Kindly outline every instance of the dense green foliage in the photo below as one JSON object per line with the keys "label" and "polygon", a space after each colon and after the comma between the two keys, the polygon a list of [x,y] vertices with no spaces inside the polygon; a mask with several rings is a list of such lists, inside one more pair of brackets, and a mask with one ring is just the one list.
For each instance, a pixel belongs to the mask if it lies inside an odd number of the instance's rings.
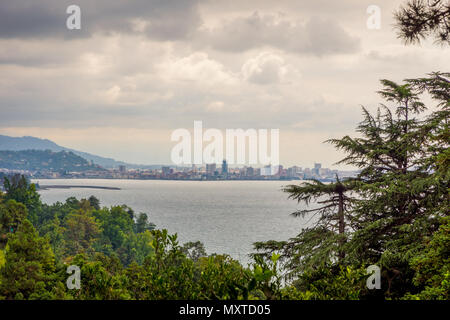
{"label": "dense green foliage", "polygon": [[[273,280],[277,278],[276,257],[268,264],[262,261],[249,268],[245,268],[238,262],[225,255],[207,255],[201,242],[190,242],[180,246],[175,235],[169,235],[166,230],[157,230],[144,213],[136,214],[128,206],[102,207],[95,197],[83,199],[68,198],[65,203],[47,205],[40,202],[39,195],[24,179],[18,179],[23,182],[13,193],[19,199],[26,199],[22,195],[31,192],[39,204],[39,216],[34,227],[27,218],[29,211],[26,205],[11,199],[12,194],[0,194],[0,236],[2,243],[0,254],[0,297],[6,299],[248,299],[281,297],[279,283]],[[81,289],[68,289],[66,285],[67,276],[66,271],[68,265],[77,265],[81,271]]]}
{"label": "dense green foliage", "polygon": [[83,158],[71,152],[63,151],[57,152],[53,152],[49,150],[34,150],[12,151],[6,151],[0,150],[0,168],[20,170],[41,171],[46,170],[54,172],[58,172],[73,171],[80,172],[88,170],[102,170],[102,168],[92,164]]}
{"label": "dense green foliage", "polygon": [[407,298],[418,299],[449,299],[450,285],[450,217],[442,218],[442,223],[438,231],[434,233],[423,252],[412,259],[411,262],[412,267],[415,271],[415,275],[413,281],[415,285],[423,289],[415,295],[408,295]]}
{"label": "dense green foliage", "polygon": [[54,255],[46,238],[39,237],[37,232],[30,222],[24,218],[17,231],[13,233],[9,239],[5,252],[5,263],[0,272],[1,283],[0,286],[0,291],[3,296],[8,299],[21,299],[25,298],[34,299],[48,299],[54,297],[48,293],[52,286],[52,279],[54,275],[55,267]]}

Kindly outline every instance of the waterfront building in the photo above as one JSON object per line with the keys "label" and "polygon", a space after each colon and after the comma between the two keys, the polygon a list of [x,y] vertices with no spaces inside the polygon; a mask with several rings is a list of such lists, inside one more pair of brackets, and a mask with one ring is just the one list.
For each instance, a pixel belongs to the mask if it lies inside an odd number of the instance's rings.
{"label": "waterfront building", "polygon": [[226,176],[227,174],[228,176],[228,165],[226,161],[227,160],[223,160],[222,165],[222,175]]}
{"label": "waterfront building", "polygon": [[320,175],[321,163],[315,163],[314,165],[314,169],[311,171],[313,171],[312,173],[317,176],[319,176]]}
{"label": "waterfront building", "polygon": [[209,176],[213,176],[215,171],[216,171],[216,164],[214,163],[212,164],[206,164],[206,175]]}
{"label": "waterfront building", "polygon": [[162,167],[162,175],[164,176],[168,176],[170,173],[170,167]]}

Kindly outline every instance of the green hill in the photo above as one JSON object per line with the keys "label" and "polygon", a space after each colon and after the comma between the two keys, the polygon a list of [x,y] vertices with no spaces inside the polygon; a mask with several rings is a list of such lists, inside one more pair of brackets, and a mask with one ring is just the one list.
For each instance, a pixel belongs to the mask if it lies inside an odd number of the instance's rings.
{"label": "green hill", "polygon": [[90,170],[106,170],[99,166],[92,164],[85,159],[71,152],[64,151],[56,152],[48,150],[25,150],[23,151],[0,151],[0,168],[14,170],[18,170],[41,171],[46,170],[56,172],[65,171],[78,172]]}
{"label": "green hill", "polygon": [[108,158],[68,148],[59,145],[54,142],[47,139],[43,139],[29,136],[19,137],[13,137],[2,135],[0,135],[0,150],[16,151],[31,150],[50,150],[54,152],[66,151],[71,152],[83,158],[93,162],[105,168],[116,168],[120,165],[124,165],[130,168],[155,169],[161,168],[163,165],[143,165],[126,163],[121,161],[117,161],[111,158]]}
{"label": "green hill", "polygon": [[50,150],[54,152],[66,151],[71,152],[83,158],[96,163],[106,168],[117,167],[125,163],[109,158],[107,158],[63,147],[47,139],[42,139],[34,137],[29,136],[21,137],[11,137],[3,135],[0,135],[0,150],[16,151],[31,150]]}

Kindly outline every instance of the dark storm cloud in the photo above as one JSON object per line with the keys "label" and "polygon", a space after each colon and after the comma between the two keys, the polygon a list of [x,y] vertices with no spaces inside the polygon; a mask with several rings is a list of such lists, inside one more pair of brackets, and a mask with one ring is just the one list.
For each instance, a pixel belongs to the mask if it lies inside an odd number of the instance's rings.
{"label": "dark storm cloud", "polygon": [[[143,34],[151,39],[160,41],[183,40],[190,41],[198,46],[209,46],[217,50],[233,52],[238,52],[265,46],[270,46],[287,51],[319,55],[356,52],[359,48],[359,39],[353,37],[332,18],[311,18],[301,21],[280,19],[275,15],[261,14],[256,11],[249,15],[243,15],[223,22],[218,26],[208,30],[199,30],[203,20],[199,12],[199,0],[139,0],[121,1],[99,0],[95,1],[83,0],[74,1],[70,0],[22,0],[18,1],[0,1],[0,38],[8,39],[15,38],[55,38],[72,39],[88,37],[95,33],[112,34],[110,33]],[[66,21],[69,16],[66,12],[67,6],[77,4],[81,9],[81,30],[67,30]]]}
{"label": "dark storm cloud", "polygon": [[338,53],[353,53],[358,51],[360,43],[358,39],[349,35],[335,20],[313,17],[305,21],[298,21],[294,23],[288,20],[280,19],[275,15],[263,15],[257,12],[255,12],[249,16],[241,17],[226,21],[219,27],[204,32],[203,36],[212,47],[218,50],[234,52],[239,52],[265,46],[270,46],[289,51],[299,53],[307,53],[319,55]]}
{"label": "dark storm cloud", "polygon": [[[31,38],[35,37],[42,38],[53,37],[76,38],[89,36],[96,32],[143,32],[149,37],[161,40],[171,40],[184,38],[197,28],[201,21],[197,9],[197,0],[140,0],[120,1],[100,0],[96,1],[82,0],[75,1],[71,0],[23,0],[19,1],[0,1],[0,38]],[[66,21],[69,16],[66,12],[67,7],[73,4],[78,5],[81,9],[81,30],[67,30]],[[138,31],[134,30],[132,21],[138,19],[146,24]]]}

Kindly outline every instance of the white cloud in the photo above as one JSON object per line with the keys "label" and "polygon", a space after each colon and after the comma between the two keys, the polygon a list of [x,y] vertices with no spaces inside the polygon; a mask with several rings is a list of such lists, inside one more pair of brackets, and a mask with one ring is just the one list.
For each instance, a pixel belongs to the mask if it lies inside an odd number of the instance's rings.
{"label": "white cloud", "polygon": [[225,103],[222,101],[214,101],[207,105],[206,110],[209,111],[215,112],[219,112],[223,111],[225,107]]}
{"label": "white cloud", "polygon": [[257,56],[246,61],[242,67],[242,73],[244,78],[248,81],[253,83],[262,84],[278,83],[283,81],[283,78],[288,74],[288,69],[283,58],[275,54],[268,52],[263,52]]}
{"label": "white cloud", "polygon": [[191,82],[195,84],[207,86],[220,85],[232,85],[237,83],[237,77],[230,72],[224,65],[210,58],[206,52],[195,52],[183,58],[172,57],[158,66],[159,72],[163,78],[170,82],[178,81],[183,82]]}

